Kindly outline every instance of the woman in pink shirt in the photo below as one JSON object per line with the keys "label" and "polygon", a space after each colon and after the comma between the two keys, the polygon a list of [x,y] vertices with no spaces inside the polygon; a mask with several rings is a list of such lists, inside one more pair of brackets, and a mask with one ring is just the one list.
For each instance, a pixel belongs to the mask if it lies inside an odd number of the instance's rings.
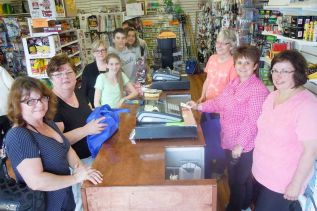
{"label": "woman in pink shirt", "polygon": [[252,154],[254,146],[254,141],[257,131],[256,122],[260,114],[263,103],[269,92],[263,83],[256,76],[255,72],[258,68],[260,53],[256,47],[252,46],[243,46],[238,48],[234,55],[235,67],[238,77],[228,84],[220,95],[212,100],[208,100],[203,103],[197,104],[192,101],[188,103],[191,107],[200,111],[209,112],[220,112],[221,134],[221,146],[225,151],[227,162],[228,173],[230,192],[230,199],[226,211],[235,211],[248,208],[251,203],[252,195],[252,178],[251,174],[252,158]]}
{"label": "woman in pink shirt", "polygon": [[276,55],[272,61],[271,68],[272,80],[277,90],[271,93],[265,101],[263,105],[262,112],[257,122],[258,130],[254,152],[252,172],[256,180],[260,186],[256,202],[256,211],[262,211],[273,210],[286,211],[291,209],[289,207],[299,203],[297,201],[299,194],[303,193],[313,169],[313,165],[317,155],[317,126],[316,122],[317,112],[317,101],[316,97],[302,86],[306,83],[307,79],[306,73],[307,65],[305,59],[299,52],[289,50]]}
{"label": "woman in pink shirt", "polygon": [[[235,50],[237,41],[235,31],[227,29],[223,29],[218,35],[216,43],[216,53],[210,57],[206,65],[205,70],[207,76],[203,85],[201,97],[196,103],[200,103],[214,98],[221,94],[225,86],[237,76],[234,67],[234,63],[232,53]],[[206,143],[205,152],[205,178],[219,178],[223,174],[225,166],[225,157],[224,152],[220,145],[220,132],[219,114],[215,113],[202,113],[201,118],[201,125]]]}

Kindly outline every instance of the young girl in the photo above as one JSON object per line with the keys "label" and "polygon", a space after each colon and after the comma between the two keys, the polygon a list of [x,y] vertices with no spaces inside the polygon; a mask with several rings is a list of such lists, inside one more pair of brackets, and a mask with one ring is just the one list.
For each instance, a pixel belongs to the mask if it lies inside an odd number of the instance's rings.
{"label": "young girl", "polygon": [[[94,105],[97,107],[102,105],[107,104],[111,107],[120,107],[125,99],[131,99],[137,96],[138,94],[132,84],[129,80],[125,73],[122,72],[121,67],[121,62],[120,58],[117,54],[111,53],[106,57],[108,72],[98,75],[95,86],[95,90]],[[129,94],[125,97],[124,95],[126,89]]]}

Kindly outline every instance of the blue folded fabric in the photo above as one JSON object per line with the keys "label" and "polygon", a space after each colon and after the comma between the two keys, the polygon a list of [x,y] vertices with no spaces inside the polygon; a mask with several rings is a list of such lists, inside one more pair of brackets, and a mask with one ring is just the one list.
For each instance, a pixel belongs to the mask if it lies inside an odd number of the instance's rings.
{"label": "blue folded fabric", "polygon": [[88,135],[87,139],[88,147],[90,151],[93,158],[95,158],[97,155],[103,143],[105,142],[118,130],[120,121],[119,113],[126,113],[130,112],[129,109],[123,109],[117,108],[113,109],[107,104],[103,105],[103,106],[95,108],[93,112],[89,115],[86,121],[86,123],[87,123],[95,119],[97,119],[101,117],[105,117],[106,118],[101,121],[101,123],[106,123],[107,125],[103,131],[101,133],[93,135]]}

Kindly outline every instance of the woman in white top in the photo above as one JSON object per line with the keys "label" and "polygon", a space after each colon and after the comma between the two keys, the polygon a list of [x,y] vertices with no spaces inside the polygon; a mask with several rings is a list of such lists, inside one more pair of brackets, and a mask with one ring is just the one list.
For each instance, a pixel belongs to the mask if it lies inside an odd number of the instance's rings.
{"label": "woman in white top", "polygon": [[3,138],[5,134],[9,129],[10,127],[10,123],[6,115],[7,115],[7,100],[10,89],[12,84],[14,80],[11,76],[4,68],[0,66],[0,100],[1,98],[0,103],[0,150],[2,147]]}

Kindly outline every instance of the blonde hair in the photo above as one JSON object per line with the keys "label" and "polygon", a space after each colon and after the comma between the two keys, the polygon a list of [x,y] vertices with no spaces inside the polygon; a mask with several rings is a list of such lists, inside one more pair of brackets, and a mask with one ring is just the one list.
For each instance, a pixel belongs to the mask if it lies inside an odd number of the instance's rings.
{"label": "blonde hair", "polygon": [[103,40],[97,39],[95,40],[94,40],[91,46],[93,52],[94,51],[99,50],[97,49],[101,46],[105,47],[106,51],[108,47],[106,42]]}
{"label": "blonde hair", "polygon": [[[120,96],[123,97],[123,93],[124,87],[122,73],[122,69],[121,67],[119,71],[118,71],[116,76],[118,81],[120,92]],[[112,58],[114,58],[118,60],[121,65],[121,60],[119,56],[118,55],[114,53],[111,53],[107,55],[106,60],[107,65],[109,61]]]}
{"label": "blonde hair", "polygon": [[237,39],[236,32],[234,30],[228,29],[224,29],[220,31],[217,37],[217,40],[221,40],[227,42],[229,42],[231,47],[231,54],[233,54],[237,46]]}

